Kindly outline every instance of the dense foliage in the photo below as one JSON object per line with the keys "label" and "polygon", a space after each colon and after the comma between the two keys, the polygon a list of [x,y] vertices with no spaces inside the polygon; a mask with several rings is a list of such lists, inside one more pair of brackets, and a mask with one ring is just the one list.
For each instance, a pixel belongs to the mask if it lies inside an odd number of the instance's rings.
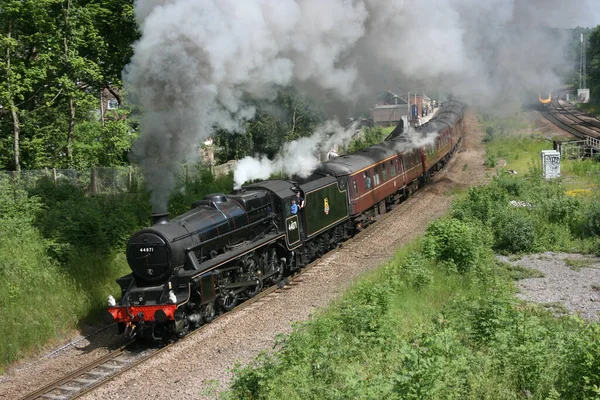
{"label": "dense foliage", "polygon": [[[100,115],[101,105],[100,96],[103,91],[113,92],[121,102],[119,92],[121,72],[132,54],[132,44],[139,36],[133,14],[133,0],[119,1],[109,0],[6,0],[0,6],[0,136],[0,166],[7,169],[84,166],[102,161],[109,165],[126,162],[126,153],[132,142],[133,119],[123,123],[123,112],[107,112],[103,119]],[[93,154],[109,153],[109,160],[95,160]],[[103,147],[99,151],[93,147]]]}
{"label": "dense foliage", "polygon": [[[97,324],[105,308],[108,293],[118,297],[119,291],[115,279],[130,272],[125,257],[126,242],[133,232],[148,225],[151,211],[147,192],[91,196],[83,188],[61,181],[57,184],[49,180],[42,180],[27,193],[19,183],[10,182],[4,175],[0,176],[0,286],[0,317],[5,322],[0,327],[0,334],[3,339],[0,345],[0,367],[20,358],[49,341],[60,337],[83,322]],[[171,197],[169,209],[174,216],[186,211],[194,201],[211,192],[229,192],[232,187],[232,176],[215,179],[210,171],[199,169],[190,171],[188,181],[179,182],[176,193]]]}
{"label": "dense foliage", "polygon": [[387,134],[382,127],[377,126],[375,127],[368,127],[364,128],[360,134],[355,138],[351,141],[348,147],[348,152],[351,153],[378,143],[380,143],[386,138]]}
{"label": "dense foliage", "polygon": [[[587,60],[588,64],[587,68],[588,76],[588,85],[593,102],[600,105],[600,26],[597,26],[591,33],[589,37]],[[600,110],[594,110],[597,112]]]}
{"label": "dense foliage", "polygon": [[229,160],[262,154],[272,159],[285,142],[312,135],[316,127],[324,121],[324,115],[316,106],[314,102],[291,87],[282,88],[274,100],[261,102],[249,101],[257,110],[255,117],[251,120],[246,122],[244,132],[229,132],[219,129],[214,136],[218,151],[216,155],[219,163],[223,163]]}
{"label": "dense foliage", "polygon": [[581,200],[566,195],[560,184],[500,174],[489,186],[473,188],[454,207],[448,218],[434,222],[428,229],[424,239],[398,253],[394,259],[353,288],[339,303],[296,328],[291,335],[282,338],[275,353],[263,354],[251,365],[237,368],[232,390],[225,397],[251,399],[358,398],[419,399],[425,398],[554,399],[592,399],[600,396],[600,325],[568,316],[557,317],[543,308],[525,304],[515,297],[511,280],[527,274],[497,261],[494,252],[512,253],[551,250],[599,252],[600,237],[589,229],[589,217],[597,214],[598,192],[593,199]]}

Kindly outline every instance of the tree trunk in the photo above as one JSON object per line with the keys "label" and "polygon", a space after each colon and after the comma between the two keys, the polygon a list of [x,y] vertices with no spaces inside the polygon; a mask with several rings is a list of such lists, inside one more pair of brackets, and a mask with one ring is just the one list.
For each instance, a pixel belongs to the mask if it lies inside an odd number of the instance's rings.
{"label": "tree trunk", "polygon": [[296,115],[297,105],[295,105],[292,117],[291,137],[293,140],[294,138],[295,129],[296,123]]}
{"label": "tree trunk", "polygon": [[13,122],[13,127],[14,141],[13,145],[14,157],[14,162],[16,171],[20,171],[21,167],[20,166],[20,143],[19,145],[20,137],[20,124],[17,111],[15,106],[13,97],[11,96],[9,106],[10,105]]}
{"label": "tree trunk", "polygon": [[68,168],[72,168],[73,152],[72,146],[75,122],[76,107],[74,102],[73,97],[69,97],[70,118],[69,122],[68,135],[67,148]]}
{"label": "tree trunk", "polygon": [[[73,151],[72,147],[73,137],[75,122],[75,116],[76,108],[74,99],[72,93],[69,96],[69,113],[70,111],[69,122],[67,144],[67,159],[68,167],[71,168],[72,166],[72,156]],[[66,0],[64,7],[64,19],[65,27],[63,40],[65,61],[68,70],[70,66],[70,61],[68,41],[69,31],[69,22],[70,0]]]}
{"label": "tree trunk", "polygon": [[[20,147],[19,143],[20,139],[20,123],[12,92],[11,81],[11,62],[10,47],[7,45],[6,55],[7,81],[9,96],[9,107],[11,112],[12,120],[14,141],[13,142],[14,160],[15,170],[20,172]],[[8,31],[7,36],[10,42],[12,31],[12,20],[9,19],[8,24]]]}

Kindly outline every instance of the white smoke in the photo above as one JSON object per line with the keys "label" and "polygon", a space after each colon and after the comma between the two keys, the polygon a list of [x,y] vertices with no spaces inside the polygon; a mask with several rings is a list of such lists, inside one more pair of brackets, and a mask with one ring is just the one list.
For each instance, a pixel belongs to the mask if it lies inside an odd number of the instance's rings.
{"label": "white smoke", "polygon": [[357,123],[353,123],[344,128],[337,120],[329,120],[315,129],[314,133],[309,137],[305,137],[285,143],[281,151],[271,160],[264,156],[246,157],[239,161],[234,171],[234,188],[238,189],[246,182],[257,179],[267,179],[274,174],[279,173],[289,177],[295,176],[302,177],[307,177],[326,156],[329,151],[338,147],[347,147],[356,131]]}
{"label": "white smoke", "polygon": [[308,85],[351,105],[359,96],[386,89],[385,85],[413,85],[412,91],[422,84],[452,92],[466,100],[484,104],[530,89],[542,88],[546,91],[561,82],[560,75],[565,64],[561,52],[560,37],[548,39],[548,32],[540,28],[543,24],[564,25],[567,19],[573,23],[589,17],[587,1],[538,0],[430,0],[426,2],[398,0],[136,0],[135,14],[143,35],[134,47],[134,55],[124,74],[124,81],[133,101],[143,113],[140,122],[142,135],[133,148],[133,158],[142,166],[155,211],[165,210],[180,163],[197,157],[199,144],[218,127],[231,131],[242,131],[243,122],[253,117],[255,110],[244,103],[244,96],[260,99],[274,99],[276,87],[288,85]]}

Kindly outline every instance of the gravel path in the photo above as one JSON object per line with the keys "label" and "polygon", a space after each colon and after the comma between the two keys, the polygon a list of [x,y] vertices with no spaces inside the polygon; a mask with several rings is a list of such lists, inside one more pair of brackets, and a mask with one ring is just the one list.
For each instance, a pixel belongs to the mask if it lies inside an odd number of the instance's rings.
{"label": "gravel path", "polygon": [[[232,375],[230,369],[237,363],[246,363],[254,359],[261,351],[271,349],[276,335],[292,331],[292,323],[308,319],[315,310],[325,306],[342,293],[359,276],[376,267],[392,256],[396,248],[411,241],[423,232],[431,221],[445,214],[450,207],[454,190],[483,182],[486,178],[483,163],[482,134],[472,111],[466,117],[466,134],[460,152],[454,156],[448,167],[434,177],[435,185],[429,185],[350,241],[346,242],[342,248],[323,257],[303,278],[302,282],[291,289],[273,293],[254,304],[238,312],[232,312],[147,362],[125,373],[106,385],[87,395],[83,399],[142,399],[155,398],[159,392],[161,397],[175,399],[202,398],[201,392],[217,381],[221,388],[226,388]],[[25,386],[30,391],[98,356],[98,349],[88,353],[71,349],[32,365],[24,363],[8,372],[0,384],[0,398],[19,398]],[[115,337],[107,335],[108,340]]]}
{"label": "gravel path", "polygon": [[[546,253],[525,256],[519,260],[512,260],[504,256],[498,256],[499,260],[530,269],[540,271],[545,277],[524,279],[517,282],[517,286],[520,290],[518,297],[522,299],[540,304],[545,304],[553,307],[560,313],[562,307],[572,314],[577,314],[586,319],[599,321],[600,311],[600,257],[587,256],[576,254],[546,252]],[[560,305],[557,310],[555,305]]]}

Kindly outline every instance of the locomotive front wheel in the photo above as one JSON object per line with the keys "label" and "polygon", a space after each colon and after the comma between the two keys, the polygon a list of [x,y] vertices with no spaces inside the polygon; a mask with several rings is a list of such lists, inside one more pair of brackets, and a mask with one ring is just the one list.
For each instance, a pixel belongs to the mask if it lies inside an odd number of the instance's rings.
{"label": "locomotive front wheel", "polygon": [[213,321],[216,315],[216,310],[215,303],[216,302],[212,301],[202,306],[201,314],[203,319],[205,323],[209,323]]}

